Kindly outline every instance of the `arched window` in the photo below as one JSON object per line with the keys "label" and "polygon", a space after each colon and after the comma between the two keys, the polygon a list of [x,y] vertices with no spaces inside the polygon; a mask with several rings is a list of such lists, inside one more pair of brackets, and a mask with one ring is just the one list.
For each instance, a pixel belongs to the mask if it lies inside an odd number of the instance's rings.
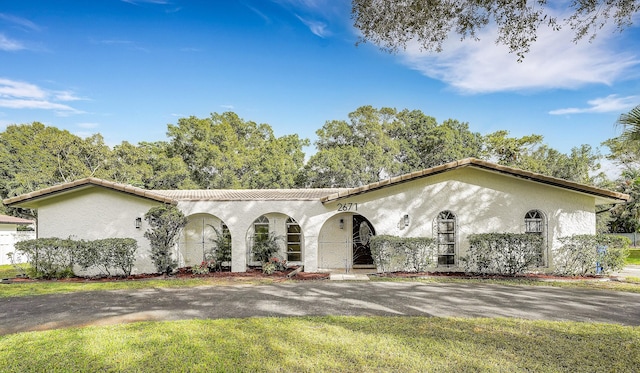
{"label": "arched window", "polygon": [[540,235],[543,239],[543,245],[540,249],[538,260],[538,265],[543,267],[545,263],[544,252],[544,247],[546,246],[545,237],[544,230],[545,232],[545,221],[543,213],[538,210],[531,210],[526,213],[524,218],[525,228],[525,233],[530,234]]}
{"label": "arched window", "polygon": [[267,217],[263,215],[256,219],[253,224],[254,230],[254,242],[264,241],[269,238],[269,221]]}
{"label": "arched window", "polygon": [[450,211],[441,211],[437,217],[437,234],[438,256],[438,266],[450,266],[455,265],[456,241],[456,216]]}
{"label": "arched window", "polygon": [[291,262],[294,261],[302,261],[302,242],[301,227],[293,218],[289,217],[286,221],[287,239],[287,261]]}
{"label": "arched window", "polygon": [[537,210],[529,210],[525,215],[525,233],[533,233],[541,235],[543,234],[543,230],[544,224],[543,216],[541,212]]}

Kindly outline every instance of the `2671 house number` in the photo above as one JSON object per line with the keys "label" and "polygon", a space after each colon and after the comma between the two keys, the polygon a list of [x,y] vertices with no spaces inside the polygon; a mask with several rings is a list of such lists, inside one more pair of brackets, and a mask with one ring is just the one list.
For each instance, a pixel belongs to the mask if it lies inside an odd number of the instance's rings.
{"label": "2671 house number", "polygon": [[350,211],[358,211],[358,204],[356,203],[347,203],[341,204],[343,203],[338,203],[337,207],[337,211],[345,212]]}

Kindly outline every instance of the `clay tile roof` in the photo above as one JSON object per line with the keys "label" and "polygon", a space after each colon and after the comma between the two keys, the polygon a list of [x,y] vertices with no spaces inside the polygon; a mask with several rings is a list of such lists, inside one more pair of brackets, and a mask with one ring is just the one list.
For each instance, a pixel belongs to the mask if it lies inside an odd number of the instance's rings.
{"label": "clay tile roof", "polygon": [[0,215],[0,224],[10,224],[27,225],[36,223],[34,221],[20,218],[6,215]]}
{"label": "clay tile roof", "polygon": [[241,190],[222,189],[200,190],[154,190],[154,193],[176,200],[192,200],[215,201],[236,201],[259,200],[285,200],[289,201],[296,200],[304,201],[317,200],[328,195],[342,191],[346,191],[346,188],[328,188],[326,189],[251,189]]}

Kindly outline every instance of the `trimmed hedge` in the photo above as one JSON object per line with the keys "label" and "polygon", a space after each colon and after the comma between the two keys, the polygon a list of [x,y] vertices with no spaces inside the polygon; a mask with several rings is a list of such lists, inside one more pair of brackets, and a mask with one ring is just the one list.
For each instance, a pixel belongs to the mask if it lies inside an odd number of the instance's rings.
{"label": "trimmed hedge", "polygon": [[515,233],[487,233],[485,234],[471,234],[468,239],[470,246],[466,256],[461,258],[466,271],[478,273],[512,275],[520,274],[539,266],[543,265],[543,238],[539,235],[523,233],[519,234]]}
{"label": "trimmed hedge", "polygon": [[554,269],[556,274],[563,275],[582,275],[602,273],[607,273],[618,270],[624,267],[626,257],[629,255],[629,249],[630,241],[627,237],[611,235],[597,234],[599,235],[578,235],[560,238],[562,245],[555,253],[554,258]]}
{"label": "trimmed hedge", "polygon": [[51,238],[41,238],[33,240],[22,241],[15,244],[16,251],[23,253],[31,267],[28,274],[33,278],[43,278],[48,279],[69,277],[74,275],[73,266],[77,265],[84,270],[95,268],[102,276],[110,276],[118,271],[125,276],[130,275],[135,261],[135,256],[138,246],[137,241],[131,238],[113,238],[90,241],[82,240],[78,241],[69,239]]}
{"label": "trimmed hedge", "polygon": [[386,235],[380,235],[371,237],[370,246],[371,252],[379,272],[390,272],[401,271],[420,272],[424,270],[435,262],[436,252],[435,240],[431,238],[404,238]]}
{"label": "trimmed hedge", "polygon": [[39,239],[20,241],[15,244],[15,250],[23,254],[30,266],[26,273],[33,278],[42,278],[46,279],[70,277],[74,275],[73,270],[73,254],[75,246],[75,242],[69,239],[49,238],[37,238]]}

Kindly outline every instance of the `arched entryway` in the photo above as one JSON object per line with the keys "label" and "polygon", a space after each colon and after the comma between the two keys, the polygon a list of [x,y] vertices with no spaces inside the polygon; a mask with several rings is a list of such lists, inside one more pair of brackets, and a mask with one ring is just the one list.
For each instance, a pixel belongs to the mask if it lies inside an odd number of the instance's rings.
{"label": "arched entryway", "polygon": [[351,268],[375,268],[370,249],[370,238],[375,235],[375,229],[369,220],[365,216],[354,213],[342,213],[333,216],[326,221],[321,229],[318,244],[318,267],[324,269],[343,269],[347,270]]}
{"label": "arched entryway", "polygon": [[[203,213],[188,216],[186,225],[178,242],[179,252],[178,258],[180,267],[190,267],[201,263],[206,260],[210,260],[214,258],[224,259],[226,263],[218,263],[222,266],[230,266],[230,259],[231,240],[229,229],[223,221],[215,216]],[[224,251],[225,255],[221,255],[220,251]]]}

